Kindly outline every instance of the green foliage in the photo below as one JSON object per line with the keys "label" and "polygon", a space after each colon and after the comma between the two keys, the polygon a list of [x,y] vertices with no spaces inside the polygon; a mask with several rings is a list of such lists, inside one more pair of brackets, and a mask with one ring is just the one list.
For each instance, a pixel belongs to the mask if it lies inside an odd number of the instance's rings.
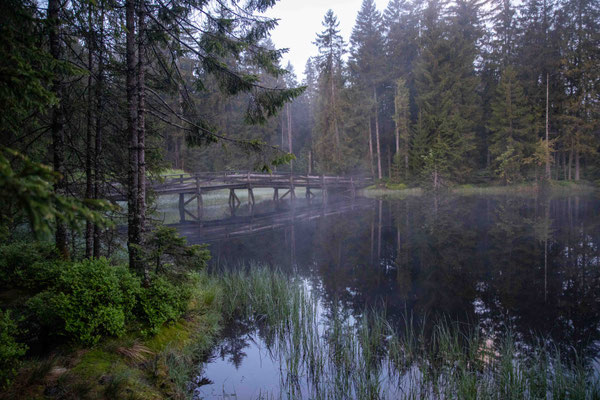
{"label": "green foliage", "polygon": [[48,89],[52,79],[52,69],[56,62],[38,42],[41,32],[40,27],[32,22],[37,17],[35,8],[31,1],[7,0],[0,3],[0,35],[2,39],[0,46],[0,107],[3,111],[0,116],[0,131],[3,135],[18,132],[22,129],[25,119],[33,113],[42,112],[57,102],[55,95]]}
{"label": "green foliage", "polygon": [[189,286],[173,283],[164,277],[159,275],[154,275],[150,287],[143,289],[140,293],[140,315],[144,322],[148,324],[151,333],[156,333],[161,326],[167,322],[176,320],[186,311],[189,298],[190,298],[190,290]]}
{"label": "green foliage", "polygon": [[27,349],[25,345],[19,343],[14,339],[17,334],[17,324],[12,319],[9,311],[4,311],[0,310],[0,388],[7,386],[18,369],[20,357],[24,355]]}
{"label": "green foliage", "polygon": [[30,289],[41,289],[46,287],[57,278],[60,268],[60,264],[56,261],[59,258],[57,250],[54,244],[46,242],[18,242],[0,246],[0,286],[7,287],[14,287]]}
{"label": "green foliage", "polygon": [[[57,220],[70,223],[74,226],[83,219],[93,222],[99,225],[111,225],[110,221],[104,217],[103,212],[115,209],[108,201],[98,200],[84,200],[58,195],[54,192],[53,183],[58,179],[58,175],[45,165],[35,162],[13,150],[0,147],[0,216],[8,219],[12,208],[22,210],[26,215],[34,233],[38,235],[51,232]],[[15,170],[8,157],[18,160],[20,167]]]}
{"label": "green foliage", "polygon": [[145,261],[154,266],[156,274],[163,274],[167,272],[198,271],[206,268],[208,260],[210,260],[210,253],[205,245],[195,245],[187,246],[187,238],[179,236],[176,229],[163,226],[160,226],[151,233],[146,241],[144,246],[140,248],[142,254],[144,254]]}
{"label": "green foliage", "polygon": [[389,190],[402,190],[407,189],[407,185],[403,183],[395,183],[389,182],[385,184],[385,188]]}
{"label": "green foliage", "polygon": [[55,335],[64,336],[71,340],[87,344],[94,344],[104,335],[118,336],[124,333],[126,318],[131,315],[140,292],[140,280],[130,273],[125,266],[111,266],[106,259],[102,258],[97,260],[85,260],[81,262],[63,264],[59,276],[51,288],[38,294],[29,300],[28,305],[42,325],[52,329]]}
{"label": "green foliage", "polygon": [[[511,67],[507,67],[504,71],[491,105],[492,113],[488,123],[488,128],[492,133],[490,140],[490,153],[493,158],[494,173],[506,183],[512,183],[523,179],[526,174],[528,164],[531,164],[532,158],[535,154],[537,141],[533,117],[522,87],[518,81],[515,70]],[[538,164],[540,157],[535,157]]]}

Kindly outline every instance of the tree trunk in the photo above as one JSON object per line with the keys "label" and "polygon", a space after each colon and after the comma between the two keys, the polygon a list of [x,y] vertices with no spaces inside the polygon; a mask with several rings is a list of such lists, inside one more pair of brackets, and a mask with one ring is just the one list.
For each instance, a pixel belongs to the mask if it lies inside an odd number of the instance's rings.
{"label": "tree trunk", "polygon": [[568,167],[568,180],[571,181],[572,179],[572,170],[573,152],[573,148],[572,146],[569,152]]}
{"label": "tree trunk", "polygon": [[144,47],[146,38],[145,31],[145,5],[142,0],[139,5],[138,36],[138,60],[137,67],[138,71],[137,75],[138,105],[138,130],[137,134],[138,140],[138,177],[137,210],[138,214],[140,234],[144,233],[145,228],[146,200],[145,202],[146,190],[146,175],[145,152],[145,135],[146,131],[145,126],[145,66]]}
{"label": "tree trunk", "polygon": [[[400,148],[400,126],[399,121],[395,119],[395,155],[399,154]],[[396,117],[396,119],[398,119],[397,101],[395,99],[394,104],[394,114]],[[396,98],[398,95],[398,90],[396,87]]]}
{"label": "tree trunk", "polygon": [[549,75],[547,72],[546,77],[547,82],[546,89],[546,122],[545,126],[546,154],[546,163],[545,167],[546,179],[549,180],[551,179],[550,160],[549,136]]}
{"label": "tree trunk", "polygon": [[[185,142],[185,130],[182,128],[180,132],[175,139],[176,164],[176,168],[179,169],[184,170],[184,154],[183,154]],[[183,87],[183,83],[180,82],[178,85],[179,112],[182,117],[184,113],[184,103],[182,93],[184,89]]]}
{"label": "tree trunk", "polygon": [[[62,105],[60,102],[53,107],[52,113],[51,130],[53,157],[53,170],[60,175],[54,185],[54,190],[57,195],[65,196],[66,192],[66,183],[64,167],[64,118]],[[60,60],[61,56],[60,41],[60,4],[59,0],[48,0],[48,18],[51,28],[49,34],[49,44],[51,56],[56,60]],[[55,242],[61,256],[65,259],[69,259],[69,254],[66,225],[61,221],[57,219],[56,223]],[[52,84],[52,89],[58,98],[62,99],[62,83],[56,68]]]}
{"label": "tree trunk", "polygon": [[373,161],[374,163],[373,154],[372,131],[371,121],[371,117],[369,117],[368,126],[368,135],[369,155],[369,164],[372,178],[375,179],[375,175]]}
{"label": "tree trunk", "polygon": [[[293,153],[292,136],[292,118],[290,108],[291,110],[291,104],[287,103],[287,122],[288,144],[288,150],[291,155]],[[290,172],[294,173],[293,172],[293,160],[290,160]]]}
{"label": "tree trunk", "polygon": [[[85,164],[86,178],[86,190],[85,197],[90,200],[93,196],[93,183],[94,181],[92,168],[93,160],[93,126],[92,122],[93,114],[93,98],[92,94],[93,72],[93,34],[92,11],[92,3],[88,3],[88,36],[87,40],[88,54],[88,70],[89,72],[87,86],[87,107],[86,144]],[[85,257],[90,258],[93,254],[93,225],[91,221],[86,221],[85,238]]]}
{"label": "tree trunk", "polygon": [[392,176],[392,157],[390,147],[387,148],[388,164],[388,176],[391,180]]}
{"label": "tree trunk", "polygon": [[382,178],[382,171],[381,156],[380,143],[379,126],[378,111],[378,107],[377,94],[376,89],[374,89],[375,111],[375,125],[376,143],[377,157],[378,175],[378,179],[381,180]]}
{"label": "tree trunk", "polygon": [[138,103],[136,89],[136,46],[135,23],[135,0],[126,0],[125,6],[126,10],[126,86],[127,112],[127,129],[129,157],[128,160],[128,191],[127,195],[128,203],[128,240],[129,260],[130,268],[134,270],[138,269],[139,259],[138,252],[136,246],[140,245],[139,215],[137,211],[138,179],[138,144],[137,121],[137,109]]}
{"label": "tree trunk", "polygon": [[[94,198],[97,199],[101,198],[103,194],[102,184],[103,176],[101,159],[102,155],[102,127],[103,95],[103,79],[104,63],[103,59],[104,33],[104,5],[102,1],[100,3],[101,10],[100,17],[100,24],[98,56],[98,63],[96,89],[95,93],[96,101],[95,141],[94,162]],[[100,257],[100,235],[101,233],[99,225],[94,225],[93,257],[96,258]]]}
{"label": "tree trunk", "polygon": [[[137,117],[138,129],[137,133],[138,143],[138,181],[137,204],[138,235],[139,244],[143,244],[146,226],[146,174],[145,151],[145,106],[146,101],[145,84],[145,66],[146,16],[145,3],[143,0],[139,2],[138,17],[138,52],[137,75],[137,86],[138,104]],[[144,282],[147,287],[150,282],[150,271],[145,264],[140,266],[143,270]]]}
{"label": "tree trunk", "polygon": [[340,140],[339,129],[337,121],[336,110],[335,84],[334,79],[334,71],[332,67],[331,70],[330,78],[331,84],[331,108],[333,111],[332,115],[333,119],[335,140],[337,160],[339,163],[340,157]]}
{"label": "tree trunk", "polygon": [[579,181],[580,179],[580,153],[578,148],[575,152],[575,181]]}

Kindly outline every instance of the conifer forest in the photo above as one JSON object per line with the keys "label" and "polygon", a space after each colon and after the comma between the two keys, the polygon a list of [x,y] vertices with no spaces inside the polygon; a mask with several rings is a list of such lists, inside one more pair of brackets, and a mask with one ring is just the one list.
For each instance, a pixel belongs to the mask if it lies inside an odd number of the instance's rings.
{"label": "conifer forest", "polygon": [[[291,21],[279,18],[276,11],[301,0],[0,0],[0,399],[131,399],[192,398],[358,399],[595,399],[600,397],[600,0],[321,0],[320,30],[311,33],[312,52],[302,65],[292,65],[288,49],[278,47],[272,32]],[[255,379],[250,364],[257,356],[268,369]],[[355,1],[357,11],[349,21],[347,11]]]}

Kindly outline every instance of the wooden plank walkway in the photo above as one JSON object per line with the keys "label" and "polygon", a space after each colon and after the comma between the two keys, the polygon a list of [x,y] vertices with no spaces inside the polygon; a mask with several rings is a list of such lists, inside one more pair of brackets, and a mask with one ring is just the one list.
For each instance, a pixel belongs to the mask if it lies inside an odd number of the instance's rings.
{"label": "wooden plank walkway", "polygon": [[[315,196],[312,190],[320,190],[325,203],[330,191],[347,193],[352,198],[356,196],[356,191],[371,184],[373,179],[365,177],[359,177],[300,175],[285,173],[265,174],[250,172],[228,172],[214,173],[206,172],[202,173],[171,175],[165,176],[161,182],[148,182],[148,189],[157,196],[166,195],[179,195],[179,208],[182,221],[187,213],[193,220],[201,220],[203,211],[203,193],[221,190],[229,190],[229,208],[234,209],[240,206],[241,202],[237,195],[235,190],[248,190],[248,202],[251,207],[255,205],[254,189],[274,189],[273,201],[278,201],[288,197],[292,200],[296,198],[297,189],[305,188],[305,198],[311,198]],[[108,196],[111,200],[120,201],[126,201],[124,190],[117,185],[113,185],[113,191]],[[185,207],[196,199],[196,211],[195,215]],[[191,195],[187,200],[185,195]]]}

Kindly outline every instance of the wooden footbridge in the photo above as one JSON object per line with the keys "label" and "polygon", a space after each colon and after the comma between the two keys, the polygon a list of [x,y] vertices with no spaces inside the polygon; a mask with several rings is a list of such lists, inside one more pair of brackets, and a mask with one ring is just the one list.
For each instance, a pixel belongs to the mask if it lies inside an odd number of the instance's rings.
{"label": "wooden footbridge", "polygon": [[300,221],[304,222],[348,213],[353,211],[372,207],[372,203],[364,199],[355,199],[357,200],[338,202],[333,204],[317,203],[305,203],[301,207],[290,206],[250,215],[240,216],[233,216],[215,220],[204,221],[200,224],[193,222],[182,222],[169,225],[176,228],[181,235],[186,237],[189,244],[198,244],[228,238],[232,238],[279,230],[289,227]]}
{"label": "wooden footbridge", "polygon": [[[187,213],[194,220],[201,221],[203,213],[203,194],[213,191],[229,190],[229,206],[233,211],[240,206],[241,202],[237,195],[235,190],[248,190],[248,203],[252,208],[255,204],[254,189],[273,189],[273,200],[277,202],[287,197],[292,200],[296,198],[299,191],[304,190],[304,196],[309,199],[315,197],[313,190],[320,190],[325,203],[330,193],[342,193],[352,198],[356,197],[356,191],[371,184],[373,179],[365,177],[359,177],[300,175],[286,173],[264,174],[249,172],[227,172],[223,173],[201,173],[172,175],[164,176],[162,182],[149,182],[148,187],[156,196],[169,195],[179,195],[179,209],[182,221]],[[118,201],[125,201],[126,197],[121,193],[116,193],[109,198]],[[195,201],[196,211],[195,215],[185,207]]]}

